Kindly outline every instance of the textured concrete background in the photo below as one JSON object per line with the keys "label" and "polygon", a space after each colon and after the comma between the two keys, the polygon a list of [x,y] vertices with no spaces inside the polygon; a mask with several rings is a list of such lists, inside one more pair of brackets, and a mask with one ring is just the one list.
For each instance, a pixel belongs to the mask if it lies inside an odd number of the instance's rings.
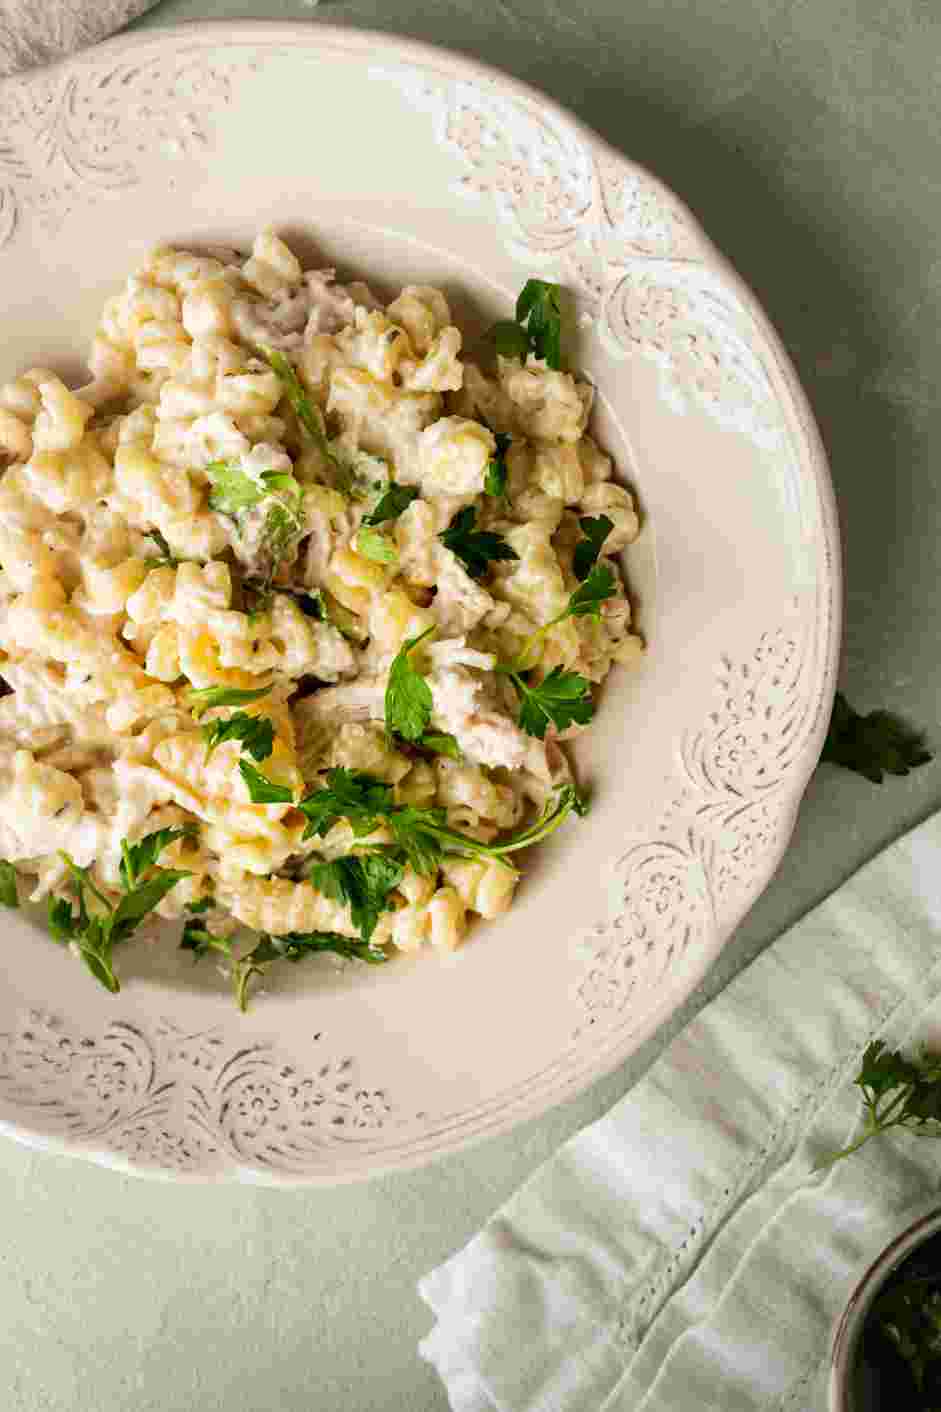
{"label": "textured concrete background", "polygon": [[[858,706],[889,705],[922,724],[941,743],[937,719],[938,446],[941,439],[941,396],[937,384],[941,258],[941,130],[937,84],[941,63],[941,9],[927,0],[433,0],[325,0],[316,10],[297,0],[165,0],[141,24],[224,17],[312,18],[382,29],[442,43],[481,57],[553,93],[619,147],[653,167],[687,200],[758,293],[790,348],[815,407],[831,454],[846,543],[847,611],[842,684]],[[623,1094],[669,1035],[663,1034],[625,1069],[537,1123],[422,1172],[328,1193],[158,1187],[0,1144],[0,1405],[21,1412],[372,1412],[372,1408],[443,1412],[447,1399],[414,1348],[430,1320],[413,1290],[418,1276],[460,1244],[558,1144]],[[815,776],[781,872],[692,1003],[698,1007],[782,930],[888,841],[941,804],[941,765],[881,788],[828,768]]]}

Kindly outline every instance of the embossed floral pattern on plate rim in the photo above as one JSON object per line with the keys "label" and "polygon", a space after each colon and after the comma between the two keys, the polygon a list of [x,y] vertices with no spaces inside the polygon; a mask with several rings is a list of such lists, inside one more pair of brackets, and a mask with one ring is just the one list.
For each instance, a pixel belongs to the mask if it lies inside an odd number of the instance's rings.
{"label": "embossed floral pattern on plate rim", "polygon": [[[641,356],[658,367],[662,397],[679,411],[692,404],[762,446],[784,445],[782,396],[789,407],[794,504],[815,558],[805,586],[776,625],[745,653],[720,665],[716,703],[705,724],[682,741],[675,788],[647,837],[627,841],[616,871],[622,904],[587,937],[575,995],[578,1016],[565,1051],[538,1073],[466,1110],[434,1116],[411,1110],[406,1096],[387,1094],[335,1036],[311,1034],[304,1063],[218,1026],[187,1035],[162,1013],[143,1026],[120,1017],[94,1035],[41,1007],[27,1011],[0,1038],[0,1089],[15,1113],[0,1129],[19,1140],[148,1175],[286,1183],[347,1180],[426,1160],[534,1115],[614,1066],[650,1034],[699,979],[779,862],[827,725],[839,639],[840,575],[838,532],[825,457],[809,409],[779,341],[752,296],[674,194],[543,95],[485,66],[422,44],[328,26],[247,22],[193,25],[116,39],[64,64],[0,84],[6,138],[0,146],[0,250],[35,220],[48,229],[66,221],[72,204],[136,183],[138,154],[157,143],[182,161],[212,145],[214,107],[231,102],[240,67],[327,54],[351,57],[430,116],[439,145],[455,158],[454,190],[468,199],[490,201],[510,247],[562,274],[615,357]],[[476,138],[489,106],[506,133],[505,171],[517,161],[510,119],[529,125],[530,189],[520,200]],[[637,1018],[629,1010],[639,977],[684,961],[684,983]],[[561,233],[540,220],[539,200],[557,148],[565,153],[568,184],[553,197],[572,217]]]}

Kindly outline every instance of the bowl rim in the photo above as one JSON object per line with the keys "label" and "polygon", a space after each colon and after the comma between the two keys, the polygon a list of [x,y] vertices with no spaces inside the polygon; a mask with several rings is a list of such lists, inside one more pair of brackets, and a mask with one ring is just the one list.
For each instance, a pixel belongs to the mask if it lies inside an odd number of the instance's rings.
{"label": "bowl rim", "polygon": [[915,1208],[918,1213],[871,1261],[852,1289],[846,1304],[836,1321],[831,1341],[828,1399],[829,1412],[854,1412],[851,1377],[864,1328],[876,1296],[899,1267],[916,1249],[941,1231],[941,1196],[935,1194]]}
{"label": "bowl rim", "polygon": [[[551,1082],[537,1084],[526,1096],[512,1095],[484,1120],[460,1123],[402,1151],[386,1150],[371,1161],[368,1170],[334,1171],[328,1174],[269,1173],[253,1170],[227,1173],[228,1178],[277,1185],[337,1184],[419,1166],[515,1128],[574,1097],[621,1065],[647,1041],[703,981],[724,946],[769,884],[790,843],[800,803],[815,768],[827,731],[835,690],[842,632],[843,604],[842,545],[835,497],[826,451],[809,402],[783,342],[753,290],[704,229],[698,217],[675,190],[641,162],[616,147],[549,94],[472,55],[390,31],[334,24],[318,20],[200,19],[122,33],[47,66],[14,76],[6,83],[19,86],[43,82],[111,57],[157,48],[162,44],[208,41],[220,44],[291,43],[315,48],[321,43],[340,47],[366,61],[385,48],[395,60],[434,70],[446,65],[451,74],[475,83],[488,83],[563,122],[590,150],[637,174],[674,206],[695,236],[705,256],[745,305],[778,377],[782,401],[786,400],[802,448],[805,472],[818,498],[821,585],[818,591],[821,648],[816,691],[816,719],[791,777],[790,802],[784,809],[778,836],[755,870],[749,894],[701,949],[669,1000],[651,1004],[626,1037],[622,1028]],[[18,1120],[0,1122],[1,1132],[27,1144],[142,1175],[179,1180],[219,1180],[217,1175],[151,1169],[142,1161],[128,1162],[109,1150],[85,1146],[58,1135],[38,1133]]]}

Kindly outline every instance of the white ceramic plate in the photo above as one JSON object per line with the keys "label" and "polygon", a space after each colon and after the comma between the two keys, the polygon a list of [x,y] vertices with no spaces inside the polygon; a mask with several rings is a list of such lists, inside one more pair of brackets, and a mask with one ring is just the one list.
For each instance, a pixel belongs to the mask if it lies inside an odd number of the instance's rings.
{"label": "white ceramic plate", "polygon": [[826,463],[808,408],[779,342],[750,294],[674,195],[543,96],[464,58],[382,36],[327,27],[248,23],[187,28],[119,40],[0,88],[0,285],[4,331],[0,378],[39,361],[75,377],[101,301],[156,241],[244,243],[267,222],[339,266],[392,289],[405,281],[443,284],[466,323],[505,316],[526,275],[558,278],[576,297],[578,361],[599,387],[595,430],[639,495],[647,526],[625,559],[650,651],[641,670],[612,672],[596,722],[577,750],[578,773],[594,794],[590,817],[566,827],[532,861],[512,913],[483,927],[455,958],[403,958],[383,968],[281,966],[243,1018],[211,965],[195,968],[171,945],[133,944],[122,957],[123,993],[112,998],[22,916],[4,914],[0,1014],[0,1123],[10,1136],[147,1174],[329,1183],[417,1163],[535,1115],[622,1061],[684,999],[767,882],[782,853],[829,719],[839,632],[839,545]]}

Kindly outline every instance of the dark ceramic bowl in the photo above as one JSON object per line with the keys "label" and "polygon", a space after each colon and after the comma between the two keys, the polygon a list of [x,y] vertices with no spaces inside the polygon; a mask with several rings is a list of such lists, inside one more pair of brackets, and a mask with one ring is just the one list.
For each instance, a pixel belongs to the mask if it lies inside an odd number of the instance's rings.
{"label": "dark ceramic bowl", "polygon": [[941,1209],[935,1196],[929,1206],[925,1206],[916,1219],[879,1254],[853,1289],[845,1309],[837,1322],[832,1343],[829,1394],[829,1412],[898,1412],[897,1400],[893,1406],[881,1393],[880,1379],[877,1372],[864,1358],[863,1335],[872,1305],[887,1283],[903,1263],[932,1238],[941,1235]]}

